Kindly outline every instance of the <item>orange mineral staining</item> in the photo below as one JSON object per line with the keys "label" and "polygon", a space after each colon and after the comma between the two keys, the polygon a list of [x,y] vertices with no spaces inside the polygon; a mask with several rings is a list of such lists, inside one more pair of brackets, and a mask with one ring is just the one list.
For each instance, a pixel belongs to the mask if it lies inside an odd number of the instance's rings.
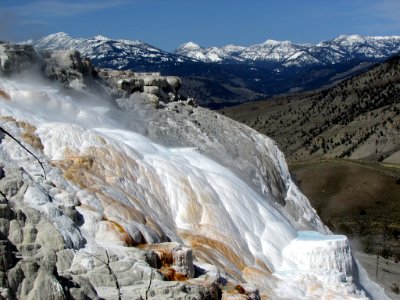
{"label": "orange mineral staining", "polygon": [[2,98],[6,100],[11,100],[11,98],[9,94],[4,91],[5,90],[0,89],[0,98]]}

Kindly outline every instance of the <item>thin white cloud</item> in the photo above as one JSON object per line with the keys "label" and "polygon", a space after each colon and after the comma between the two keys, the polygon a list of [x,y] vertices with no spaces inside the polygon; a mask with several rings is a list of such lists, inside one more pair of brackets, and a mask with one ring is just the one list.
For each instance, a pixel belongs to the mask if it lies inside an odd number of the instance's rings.
{"label": "thin white cloud", "polygon": [[40,0],[38,1],[34,1],[28,4],[24,5],[8,7],[8,11],[9,10],[16,13],[22,17],[36,18],[51,17],[53,16],[58,17],[65,17],[83,14],[91,12],[124,5],[129,2],[125,0],[103,1],[87,1],[83,2],[71,1],[68,2],[64,1],[56,1]]}
{"label": "thin white cloud", "polygon": [[374,5],[375,11],[378,16],[383,18],[386,19],[396,21],[400,21],[400,1],[398,0],[379,0],[381,1],[377,1]]}
{"label": "thin white cloud", "polygon": [[379,24],[377,24],[377,27],[381,26],[383,30],[384,29],[390,29],[394,30],[398,29],[400,30],[400,0],[380,0],[373,4],[373,13],[379,20]]}
{"label": "thin white cloud", "polygon": [[399,35],[400,31],[400,0],[371,0],[366,3],[360,0],[355,0],[360,2],[360,14],[364,19],[364,21],[356,27],[360,30],[365,34],[376,35]]}

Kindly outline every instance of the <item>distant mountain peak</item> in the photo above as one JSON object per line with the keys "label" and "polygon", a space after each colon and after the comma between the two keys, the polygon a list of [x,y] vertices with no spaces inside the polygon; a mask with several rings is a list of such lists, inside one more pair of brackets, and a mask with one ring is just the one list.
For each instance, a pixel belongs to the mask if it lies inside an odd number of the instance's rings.
{"label": "distant mountain peak", "polygon": [[65,50],[74,49],[79,51],[83,57],[88,57],[97,65],[108,68],[119,69],[129,69],[136,68],[137,64],[142,67],[150,64],[154,65],[166,63],[179,63],[193,60],[182,56],[180,56],[163,51],[151,45],[135,40],[112,39],[101,35],[97,35],[90,38],[73,38],[65,33],[61,32],[46,36],[34,43],[35,48],[41,49],[58,50]]}
{"label": "distant mountain peak", "polygon": [[368,39],[372,39],[373,40],[377,38],[378,37],[369,37],[363,36],[356,34],[352,34],[354,35],[341,35],[338,37],[332,40],[333,42],[346,43],[357,43],[364,42]]}
{"label": "distant mountain peak", "polygon": [[364,36],[362,36],[358,34],[353,34],[347,35],[349,34],[344,34],[342,35],[341,35],[337,38],[335,39],[340,39],[355,40],[364,39]]}
{"label": "distant mountain peak", "polygon": [[70,35],[66,34],[68,33],[62,32],[56,32],[58,33],[54,33],[47,36],[47,38],[63,37],[70,38]]}
{"label": "distant mountain peak", "polygon": [[195,43],[191,41],[188,42],[183,44],[179,47],[179,49],[196,50],[201,49],[202,47],[196,43]]}
{"label": "distant mountain peak", "polygon": [[291,42],[287,40],[283,41],[280,41],[271,39],[267,39],[263,44],[262,42],[262,45],[275,46],[283,44],[292,44]]}
{"label": "distant mountain peak", "polygon": [[109,38],[101,35],[97,35],[93,37],[93,39],[102,41],[106,41],[110,40]]}
{"label": "distant mountain peak", "polygon": [[71,40],[72,38],[71,36],[64,32],[59,32],[57,33],[51,34],[41,39],[42,40],[47,41],[64,40]]}

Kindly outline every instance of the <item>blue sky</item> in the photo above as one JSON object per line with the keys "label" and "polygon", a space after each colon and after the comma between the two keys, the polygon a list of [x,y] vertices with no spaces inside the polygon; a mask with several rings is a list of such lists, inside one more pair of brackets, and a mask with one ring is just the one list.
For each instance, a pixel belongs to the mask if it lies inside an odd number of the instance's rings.
{"label": "blue sky", "polygon": [[0,39],[17,41],[33,38],[35,39],[51,33],[63,31],[74,37],[89,37],[99,34],[113,38],[139,39],[165,50],[172,50],[187,41],[193,41],[203,46],[220,46],[228,44],[249,45],[262,42],[267,39],[288,40],[299,43],[314,43],[333,38],[341,34],[384,35],[400,35],[400,0],[281,0],[277,1],[257,0],[204,0],[200,1],[184,0],[116,0],[112,1],[96,0],[79,1],[49,0],[0,0]]}

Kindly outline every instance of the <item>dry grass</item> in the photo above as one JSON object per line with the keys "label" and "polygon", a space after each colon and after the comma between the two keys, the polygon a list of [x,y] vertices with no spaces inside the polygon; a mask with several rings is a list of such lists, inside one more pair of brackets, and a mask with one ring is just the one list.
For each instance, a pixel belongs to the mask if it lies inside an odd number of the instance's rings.
{"label": "dry grass", "polygon": [[234,107],[224,109],[220,112],[240,122],[245,123],[256,130],[273,138],[283,150],[288,160],[293,161],[321,158],[348,158],[381,161],[387,158],[393,162],[400,163],[398,156],[391,157],[399,150],[400,140],[400,84],[400,61],[398,56],[392,63],[385,63],[353,78],[325,90],[319,90],[303,93],[297,93],[276,96],[266,100],[252,103],[247,103]]}
{"label": "dry grass", "polygon": [[361,250],[369,252],[382,251],[383,235],[386,235],[387,245],[393,255],[400,255],[400,185],[395,183],[400,177],[400,169],[391,168],[381,164],[342,160],[326,160],[324,161],[314,161],[292,164],[290,169],[298,180],[303,191],[324,222],[335,232],[343,233],[360,241]]}

